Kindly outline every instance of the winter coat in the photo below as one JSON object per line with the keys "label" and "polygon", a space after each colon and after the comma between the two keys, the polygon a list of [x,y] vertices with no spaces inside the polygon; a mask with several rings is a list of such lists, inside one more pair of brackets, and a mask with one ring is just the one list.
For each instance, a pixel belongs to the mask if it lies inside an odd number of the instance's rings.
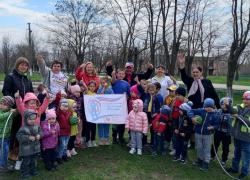
{"label": "winter coat", "polygon": [[56,112],[57,118],[58,124],[59,122],[60,130],[60,136],[67,136],[71,134],[71,128],[69,120],[72,115],[73,114],[69,111],[62,112],[64,111],[62,111],[58,108]]}
{"label": "winter coat", "polygon": [[233,120],[231,126],[232,124],[231,131],[231,136],[232,136],[236,139],[247,142],[250,142],[250,133],[247,128],[242,122],[240,119],[242,119],[250,128],[250,107],[245,108],[244,104],[239,105],[239,104],[234,107],[230,106],[226,106],[227,110],[230,114],[238,114],[238,116]]}
{"label": "winter coat", "polygon": [[[204,94],[204,100],[207,98],[212,98],[215,102],[215,104],[218,110],[220,107],[219,98],[210,80],[208,79],[202,79],[201,82],[203,85],[205,91]],[[188,100],[193,102],[193,104],[192,108],[195,109],[202,108],[204,102],[201,103],[201,96],[199,88],[198,89],[195,94],[192,95],[188,97]],[[181,69],[180,68],[181,77],[183,82],[187,87],[187,91],[189,92],[192,85],[194,81],[193,77],[188,76],[186,73],[185,68]]]}
{"label": "winter coat", "polygon": [[82,107],[83,97],[80,96],[78,97],[75,96],[70,92],[67,93],[67,98],[74,100],[77,104],[76,112],[78,117],[82,117]]}
{"label": "winter coat", "polygon": [[[45,121],[41,122],[41,127],[44,133],[44,137],[41,141],[42,150],[43,149],[51,149],[56,147],[58,143],[59,127],[59,126],[58,122],[55,122],[55,124],[49,124],[48,121]],[[55,134],[52,134],[52,130],[56,131],[55,132]]]}
{"label": "winter coat", "polygon": [[161,94],[157,94],[159,95],[154,95],[152,101],[152,112],[151,110],[152,114],[159,114],[160,112],[160,108],[162,107],[163,103],[163,98]]}
{"label": "winter coat", "polygon": [[[42,62],[37,61],[37,64],[39,68],[39,70],[42,76],[42,84],[44,84],[49,88],[47,89],[51,90],[50,87],[50,79],[51,79],[50,75],[53,73],[51,69],[47,67],[44,60],[42,60]],[[64,91],[67,92],[68,88],[68,83],[65,87]],[[62,73],[68,80],[69,78],[67,76]]]}
{"label": "winter coat", "polygon": [[[25,98],[24,96],[23,102],[21,97],[15,99],[17,107],[17,108],[19,112],[22,116],[22,127],[25,124],[24,119],[24,118],[23,114],[25,110],[30,109],[31,109],[38,113],[37,119],[36,119],[35,123],[39,125],[40,125],[40,121],[41,115],[47,108],[49,104],[49,99],[45,98],[43,104],[40,106],[39,107],[40,103],[39,101],[34,93],[26,93]],[[37,102],[38,107],[37,105],[37,107],[30,107],[24,103],[30,100],[36,100]]]}
{"label": "winter coat", "polygon": [[30,79],[28,76],[19,74],[17,70],[15,69],[13,69],[12,73],[11,73],[5,77],[4,81],[4,85],[2,91],[3,95],[6,96],[12,96],[14,99],[14,95],[19,89],[19,93],[22,98],[24,98],[25,94],[28,92],[34,92],[31,80]]}
{"label": "winter coat", "polygon": [[[5,125],[10,114],[11,109],[8,111],[4,111],[0,110],[0,139],[2,139],[3,138],[3,134],[5,126]],[[5,130],[4,138],[8,138],[9,138],[11,134],[11,130],[13,121],[13,117],[16,117],[19,113],[16,109],[16,112],[11,115]]]}
{"label": "winter coat", "polygon": [[32,126],[27,123],[29,115],[32,113],[33,115],[33,111],[28,109],[28,110],[25,111],[23,115],[24,117],[25,125],[22,126],[19,130],[16,136],[19,142],[19,157],[25,156],[29,156],[40,152],[40,141],[36,139],[33,141],[29,140],[30,135],[31,136],[35,137],[38,135],[40,135],[40,139],[42,139],[44,135],[42,128],[38,125],[36,124],[32,125]]}
{"label": "winter coat", "polygon": [[75,75],[76,79],[80,82],[83,78],[84,83],[88,86],[89,85],[89,81],[94,80],[96,82],[97,86],[95,92],[97,92],[98,88],[99,90],[100,82],[99,77],[97,75],[93,76],[90,76],[88,75],[84,72],[82,72],[82,68],[78,67],[75,73]]}
{"label": "winter coat", "polygon": [[[193,109],[189,110],[187,114],[190,119],[194,117],[196,115],[198,115],[202,117],[203,121],[201,125],[195,125],[194,130],[196,133],[204,135],[211,135],[215,129],[216,131],[219,127],[219,118],[217,113],[216,112],[212,112],[208,113],[204,108],[199,108],[201,109]],[[212,130],[207,130],[207,127],[211,126],[209,125],[213,126],[214,129]]]}
{"label": "winter coat", "polygon": [[139,108],[139,110],[140,111],[136,112],[133,110],[131,111],[127,117],[125,127],[127,129],[138,132],[142,132],[143,134],[147,134],[148,130],[148,120],[147,116],[145,112],[143,112],[143,102],[139,99],[136,100],[132,103],[134,104],[138,104]]}
{"label": "winter coat", "polygon": [[[137,83],[134,81],[134,79],[137,75],[139,80],[139,81],[143,79],[147,80],[148,79],[149,79],[153,71],[153,69],[149,69],[149,67],[146,72],[142,74],[137,73],[133,73],[131,77],[131,81],[130,85],[131,87]],[[107,74],[111,77],[112,77],[111,74],[113,71],[113,70],[112,66],[107,66],[106,68]],[[126,74],[123,80],[128,82],[128,79]]]}
{"label": "winter coat", "polygon": [[[169,90],[166,89],[173,85],[176,85],[178,88],[179,86],[179,85],[177,81],[176,82],[175,84],[173,82],[170,78],[169,76],[165,76],[165,74],[161,80],[161,82],[159,82],[161,85],[160,94],[162,95],[164,99],[169,95]],[[158,82],[156,77],[153,77],[151,80],[152,83]]]}
{"label": "winter coat", "polygon": [[174,123],[174,130],[178,129],[177,130],[179,131],[178,136],[180,136],[180,133],[184,133],[186,138],[190,138],[193,131],[193,124],[191,120],[191,119],[186,116],[185,117],[181,115],[179,115],[177,119],[176,123]]}
{"label": "winter coat", "polygon": [[216,131],[220,131],[226,133],[227,136],[231,136],[231,125],[234,118],[235,117],[230,116],[230,114],[226,111],[222,111],[224,110],[220,109],[216,112],[218,112],[219,120],[219,129]]}
{"label": "winter coat", "polygon": [[161,114],[158,114],[152,122],[154,132],[155,131],[160,132],[164,132],[166,127],[166,125],[169,119],[168,115],[166,115],[159,113]]}

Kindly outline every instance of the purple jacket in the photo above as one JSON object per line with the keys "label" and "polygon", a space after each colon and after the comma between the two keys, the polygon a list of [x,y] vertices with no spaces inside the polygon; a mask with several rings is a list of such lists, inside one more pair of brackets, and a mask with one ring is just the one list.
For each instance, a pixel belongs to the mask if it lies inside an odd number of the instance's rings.
{"label": "purple jacket", "polygon": [[[50,124],[46,121],[42,121],[41,124],[41,126],[44,132],[44,136],[42,140],[41,141],[41,148],[44,149],[48,149],[55,148],[57,146],[58,142],[59,129],[59,125],[57,121],[56,123],[51,125],[52,124]],[[52,130],[55,130],[55,134],[52,134]]]}
{"label": "purple jacket", "polygon": [[77,105],[76,112],[78,117],[82,117],[82,107],[83,97],[79,96],[79,97],[74,96],[71,92],[68,92],[67,95],[67,97],[74,100],[75,102],[76,100]]}

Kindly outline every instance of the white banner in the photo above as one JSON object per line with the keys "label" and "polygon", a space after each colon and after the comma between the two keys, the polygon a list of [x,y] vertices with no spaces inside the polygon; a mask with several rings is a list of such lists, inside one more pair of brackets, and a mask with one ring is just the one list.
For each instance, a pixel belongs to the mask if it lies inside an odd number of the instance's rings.
{"label": "white banner", "polygon": [[86,118],[88,122],[90,122],[100,124],[102,123],[107,124],[125,124],[127,115],[128,115],[127,104],[126,95],[122,94],[102,94],[100,95],[84,95],[84,103]]}

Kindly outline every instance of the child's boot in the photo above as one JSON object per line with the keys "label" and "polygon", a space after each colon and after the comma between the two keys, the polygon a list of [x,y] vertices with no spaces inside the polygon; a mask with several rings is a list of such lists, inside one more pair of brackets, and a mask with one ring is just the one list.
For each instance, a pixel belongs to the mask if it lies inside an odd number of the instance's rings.
{"label": "child's boot", "polygon": [[21,168],[22,161],[16,161],[15,170],[20,170]]}
{"label": "child's boot", "polygon": [[69,160],[68,156],[67,155],[63,155],[62,157],[63,161],[68,162]]}
{"label": "child's boot", "polygon": [[57,163],[59,164],[63,164],[62,158],[57,158]]}
{"label": "child's boot", "polygon": [[21,179],[25,179],[33,177],[32,176],[26,172],[25,173],[21,173]]}
{"label": "child's boot", "polygon": [[52,162],[54,163],[51,163],[54,170],[58,170],[59,169],[57,165],[57,162]]}
{"label": "child's boot", "polygon": [[136,152],[135,148],[131,148],[131,151],[130,149],[129,154],[134,154]]}
{"label": "child's boot", "polygon": [[49,171],[53,170],[52,169],[51,162],[46,162],[45,165],[45,169]]}
{"label": "child's boot", "polygon": [[104,141],[105,139],[104,138],[100,138],[99,141],[99,146],[104,145]]}
{"label": "child's boot", "polygon": [[76,153],[75,148],[73,148],[70,152],[71,155],[77,155],[77,151]]}
{"label": "child's boot", "polygon": [[109,138],[105,138],[104,141],[104,145],[109,146],[110,145],[109,140]]}
{"label": "child's boot", "polygon": [[138,149],[137,151],[137,155],[142,155],[142,149]]}
{"label": "child's boot", "polygon": [[200,169],[201,171],[205,171],[209,169],[209,163],[208,162],[204,162],[201,168]]}
{"label": "child's boot", "polygon": [[197,161],[196,161],[192,164],[195,166],[202,166],[203,164],[203,160],[198,158]]}

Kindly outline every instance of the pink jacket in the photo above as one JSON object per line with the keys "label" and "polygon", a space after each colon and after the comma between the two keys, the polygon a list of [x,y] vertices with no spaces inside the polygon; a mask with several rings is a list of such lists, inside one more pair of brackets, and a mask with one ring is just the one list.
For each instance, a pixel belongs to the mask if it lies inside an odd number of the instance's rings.
{"label": "pink jacket", "polygon": [[[58,142],[59,129],[59,125],[57,121],[56,123],[51,125],[52,124],[50,124],[46,121],[42,121],[41,124],[42,130],[43,128],[44,135],[43,139],[41,141],[42,149],[48,149],[55,148],[57,146]],[[52,130],[55,130],[55,134],[52,134]]]}
{"label": "pink jacket", "polygon": [[133,110],[131,111],[127,117],[126,122],[125,128],[130,130],[138,132],[142,132],[143,134],[147,134],[148,130],[148,120],[147,116],[145,112],[143,112],[143,103],[141,99],[136,99],[138,100],[133,101],[133,104],[137,104],[139,106],[139,110],[140,111],[136,112]]}
{"label": "pink jacket", "polygon": [[[22,127],[24,124],[24,119],[23,114],[25,110],[30,109],[31,109],[38,113],[37,119],[36,119],[35,123],[39,125],[40,127],[40,117],[42,113],[46,110],[49,104],[49,99],[48,99],[45,97],[42,105],[40,107],[39,105],[40,103],[37,97],[34,93],[26,93],[24,97],[24,98],[23,102],[21,97],[15,99],[17,107],[18,110],[22,117]],[[37,102],[37,107],[30,107],[25,104],[25,102],[29,101],[30,100],[36,100]]]}

